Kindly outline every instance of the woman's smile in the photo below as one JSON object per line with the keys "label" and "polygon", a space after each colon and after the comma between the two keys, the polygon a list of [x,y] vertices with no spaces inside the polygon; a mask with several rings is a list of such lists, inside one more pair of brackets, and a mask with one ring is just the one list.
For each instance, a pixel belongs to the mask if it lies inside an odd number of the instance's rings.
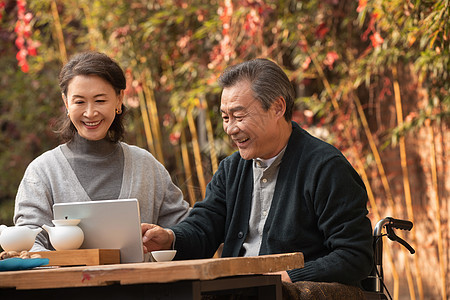
{"label": "woman's smile", "polygon": [[101,121],[89,122],[83,122],[86,126],[87,127],[90,129],[94,129],[98,128],[98,127],[102,121],[100,120]]}

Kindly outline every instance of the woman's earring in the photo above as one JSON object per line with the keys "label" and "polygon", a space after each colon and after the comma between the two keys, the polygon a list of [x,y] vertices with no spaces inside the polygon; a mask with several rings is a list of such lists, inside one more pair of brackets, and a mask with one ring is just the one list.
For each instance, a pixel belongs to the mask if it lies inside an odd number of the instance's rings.
{"label": "woman's earring", "polygon": [[123,112],[119,109],[117,109],[115,110],[116,114],[120,114]]}
{"label": "woman's earring", "polygon": [[70,117],[70,113],[71,112],[67,111],[67,116]]}

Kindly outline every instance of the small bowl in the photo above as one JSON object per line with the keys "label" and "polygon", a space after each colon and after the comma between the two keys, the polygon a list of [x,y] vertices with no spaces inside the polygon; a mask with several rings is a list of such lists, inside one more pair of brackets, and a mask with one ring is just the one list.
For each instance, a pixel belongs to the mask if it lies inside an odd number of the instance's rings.
{"label": "small bowl", "polygon": [[153,251],[151,252],[152,256],[156,262],[158,262],[171,261],[175,256],[177,251],[175,250],[162,250],[158,251]]}

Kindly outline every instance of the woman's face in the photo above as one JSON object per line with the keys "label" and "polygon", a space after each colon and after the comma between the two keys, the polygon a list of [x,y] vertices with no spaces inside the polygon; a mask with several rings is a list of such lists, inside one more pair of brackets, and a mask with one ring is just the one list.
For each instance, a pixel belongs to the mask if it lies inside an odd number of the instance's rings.
{"label": "woman's face", "polygon": [[123,96],[123,90],[118,96],[112,85],[107,81],[102,78],[95,75],[78,75],[69,82],[67,91],[67,95],[63,97],[70,119],[77,130],[80,136],[88,140],[100,140],[104,138],[115,118],[116,113],[116,109],[121,111]]}

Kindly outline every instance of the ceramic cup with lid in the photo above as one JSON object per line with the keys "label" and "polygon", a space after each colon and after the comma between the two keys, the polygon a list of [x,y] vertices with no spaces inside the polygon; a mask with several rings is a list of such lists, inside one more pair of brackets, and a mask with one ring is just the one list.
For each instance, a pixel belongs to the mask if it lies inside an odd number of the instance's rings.
{"label": "ceramic cup with lid", "polygon": [[84,234],[81,228],[77,226],[80,222],[80,219],[61,219],[59,220],[52,220],[52,223],[56,226],[52,227],[43,224],[43,229],[47,231],[49,235],[50,242],[55,249],[56,250],[71,250],[78,249],[82,244],[84,240]]}

